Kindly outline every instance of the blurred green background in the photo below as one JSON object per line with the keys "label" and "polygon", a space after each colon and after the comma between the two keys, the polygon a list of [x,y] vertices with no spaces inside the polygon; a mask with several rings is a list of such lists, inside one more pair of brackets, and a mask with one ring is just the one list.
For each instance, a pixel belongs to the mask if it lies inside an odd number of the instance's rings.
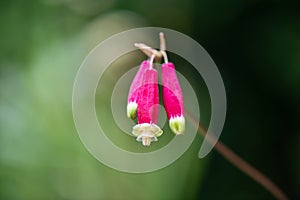
{"label": "blurred green background", "polygon": [[[223,77],[227,93],[228,107],[226,123],[220,139],[273,180],[293,199],[300,199],[300,124],[300,4],[296,1],[247,1],[231,0],[227,1],[193,0],[178,1],[112,0],[17,0],[0,2],[0,187],[0,200],[27,199],[83,199],[87,200],[104,199],[275,199],[259,185],[234,167],[214,151],[201,161],[197,156],[202,139],[199,135],[186,153],[172,165],[158,171],[146,174],[131,174],[115,171],[101,164],[89,154],[80,141],[74,126],[71,107],[72,87],[77,70],[87,53],[96,45],[113,34],[136,27],[155,26],[174,29],[190,36],[201,44],[209,53],[216,63]],[[209,122],[209,104],[201,99],[204,82],[183,67],[178,68],[188,78],[198,91],[204,123]],[[107,82],[113,84],[115,79],[132,66],[130,65],[122,71],[107,72]],[[101,94],[97,92],[98,106],[103,114],[109,114],[106,104],[101,101]],[[132,61],[127,60],[118,64],[123,66]],[[116,129],[112,121],[111,128]],[[143,59],[141,52],[138,58]],[[205,93],[202,98],[208,99]]]}

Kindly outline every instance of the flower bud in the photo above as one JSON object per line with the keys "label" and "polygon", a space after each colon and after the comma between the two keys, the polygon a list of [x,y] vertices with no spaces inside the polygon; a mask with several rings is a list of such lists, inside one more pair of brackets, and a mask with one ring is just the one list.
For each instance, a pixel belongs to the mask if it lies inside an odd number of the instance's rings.
{"label": "flower bud", "polygon": [[149,69],[150,65],[149,66],[149,61],[143,61],[140,66],[140,67],[131,84],[128,96],[127,113],[128,118],[135,119],[137,115],[138,101],[139,88],[141,87],[142,83],[143,74],[145,71],[145,70]]}
{"label": "flower bud", "polygon": [[185,130],[184,106],[182,91],[178,80],[177,77],[174,64],[170,62],[162,64],[162,73],[163,95],[163,99],[164,105],[167,115],[169,121],[169,125],[172,132],[176,134],[176,135],[183,134]]}
{"label": "flower bud", "polygon": [[142,141],[144,146],[149,146],[152,141],[157,141],[157,137],[161,135],[164,132],[156,124],[158,120],[159,102],[158,79],[158,75],[157,70],[152,68],[148,68],[143,74],[141,87],[139,89],[138,99],[137,103],[138,107],[138,124],[134,126],[132,131],[133,135],[137,136],[137,141]]}

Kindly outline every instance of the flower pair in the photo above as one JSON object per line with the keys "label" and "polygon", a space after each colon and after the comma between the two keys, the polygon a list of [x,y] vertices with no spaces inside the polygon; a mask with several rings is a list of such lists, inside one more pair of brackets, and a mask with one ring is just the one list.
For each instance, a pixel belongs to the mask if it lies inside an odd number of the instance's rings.
{"label": "flower pair", "polygon": [[180,85],[176,75],[174,63],[168,62],[166,54],[163,49],[159,52],[147,46],[147,55],[151,55],[150,60],[143,61],[140,66],[140,67],[131,84],[128,96],[127,112],[127,116],[132,119],[138,118],[138,124],[133,127],[133,135],[137,136],[137,141],[142,141],[143,146],[149,146],[152,141],[157,141],[157,139],[163,132],[159,126],[157,125],[159,108],[158,72],[153,67],[154,58],[157,56],[164,56],[165,63],[163,63],[161,67],[162,75],[162,91],[163,101],[169,122],[169,125],[173,133],[177,135],[183,134],[185,129],[184,108],[183,97]]}

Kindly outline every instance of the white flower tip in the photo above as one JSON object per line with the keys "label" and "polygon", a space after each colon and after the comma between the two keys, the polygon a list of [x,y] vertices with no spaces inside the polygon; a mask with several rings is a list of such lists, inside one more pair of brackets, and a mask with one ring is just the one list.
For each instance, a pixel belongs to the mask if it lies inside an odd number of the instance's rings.
{"label": "white flower tip", "polygon": [[157,139],[154,135],[154,137],[150,137],[144,136],[140,138],[137,138],[137,141],[142,141],[143,146],[150,146],[151,142],[153,141],[157,141]]}
{"label": "white flower tip", "polygon": [[129,102],[127,105],[127,114],[128,118],[135,119],[137,116],[137,110],[138,104],[135,102]]}
{"label": "white flower tip", "polygon": [[150,146],[151,142],[156,141],[157,141],[157,137],[161,136],[163,132],[160,127],[155,124],[144,123],[142,124],[138,124],[133,127],[133,129],[132,134],[136,136],[137,136],[137,141],[141,141],[144,147],[145,146]]}
{"label": "white flower tip", "polygon": [[140,43],[134,43],[135,48],[136,47],[139,47],[140,45]]}
{"label": "white flower tip", "polygon": [[185,120],[184,116],[180,115],[182,116],[171,117],[169,121],[169,125],[172,132],[177,135],[181,135],[184,134],[185,128]]}

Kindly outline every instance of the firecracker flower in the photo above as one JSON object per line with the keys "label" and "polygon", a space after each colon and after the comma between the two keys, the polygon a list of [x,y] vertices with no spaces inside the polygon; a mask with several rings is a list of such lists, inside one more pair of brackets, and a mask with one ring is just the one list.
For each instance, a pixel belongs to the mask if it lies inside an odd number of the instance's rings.
{"label": "firecracker flower", "polygon": [[149,61],[146,60],[141,63],[140,67],[131,84],[128,96],[127,110],[127,114],[128,118],[135,119],[137,115],[138,104],[139,90],[142,84],[142,80],[144,72],[149,68]]}
{"label": "firecracker flower", "polygon": [[184,107],[184,104],[182,92],[176,73],[174,64],[170,62],[169,62],[162,64],[162,73],[163,95],[163,100],[169,123],[170,128],[174,134],[179,135],[184,133],[185,129]]}
{"label": "firecracker flower", "polygon": [[163,99],[164,105],[172,132],[178,135],[183,134],[185,130],[184,105],[182,92],[176,73],[174,63],[168,62],[165,39],[163,33],[160,33],[160,52],[142,43],[136,43],[135,46],[141,49],[146,55],[150,57],[150,61],[143,61],[131,85],[128,97],[127,113],[128,117],[134,119],[137,115],[138,119],[138,124],[133,127],[132,133],[137,137],[137,141],[142,141],[143,146],[149,146],[152,141],[157,141],[157,139],[163,132],[160,127],[156,125],[158,118],[159,104],[158,75],[157,70],[153,68],[153,63],[156,57],[158,59],[164,58],[164,63],[161,68],[162,69]]}
{"label": "firecracker flower", "polygon": [[137,88],[138,93],[137,102],[137,108],[138,124],[133,127],[132,134],[137,137],[137,141],[141,141],[144,146],[149,146],[152,141],[157,141],[157,137],[159,137],[163,132],[160,127],[156,124],[158,120],[159,104],[158,76],[157,70],[152,67],[154,56],[153,56],[150,61],[148,69],[143,70],[141,76],[140,75],[141,81],[141,85]]}

